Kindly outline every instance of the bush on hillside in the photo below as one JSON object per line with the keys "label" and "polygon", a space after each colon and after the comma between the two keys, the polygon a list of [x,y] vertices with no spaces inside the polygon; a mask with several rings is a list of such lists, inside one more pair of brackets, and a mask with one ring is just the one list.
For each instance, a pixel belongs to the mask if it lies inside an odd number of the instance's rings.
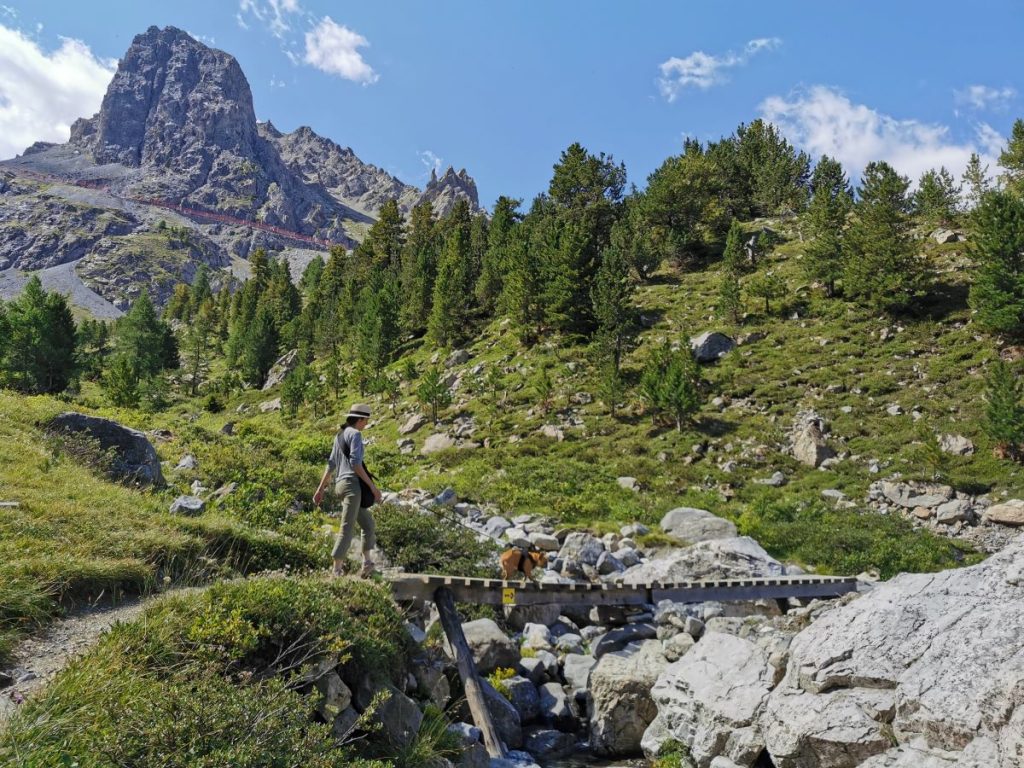
{"label": "bush on hillside", "polygon": [[374,508],[378,546],[396,566],[409,573],[439,573],[463,576],[492,577],[496,575],[494,565],[488,562],[497,549],[494,544],[478,541],[474,533],[454,520],[454,513],[443,508],[435,515],[430,513],[422,514],[391,505]]}
{"label": "bush on hillside", "polygon": [[744,512],[738,520],[739,533],[753,538],[778,559],[814,565],[823,571],[842,574],[855,574],[875,569],[884,580],[902,572],[932,572],[965,564],[977,555],[967,555],[952,542],[924,531],[914,531],[911,523],[901,517],[826,508],[819,505],[803,506],[797,504],[761,502]]}
{"label": "bush on hillside", "polygon": [[338,655],[355,673],[383,679],[405,674],[408,641],[398,611],[384,589],[368,582],[297,580],[275,577],[217,585],[201,595],[168,599],[150,609],[143,620],[115,627],[92,652],[63,671],[41,695],[17,711],[0,746],[0,763],[33,766],[101,766],[142,765],[161,768],[212,768],[228,765],[274,768],[297,765],[331,768],[340,765],[384,768],[387,764],[362,761],[351,745],[338,744],[327,727],[310,721],[313,702],[302,693],[299,674],[308,661]]}

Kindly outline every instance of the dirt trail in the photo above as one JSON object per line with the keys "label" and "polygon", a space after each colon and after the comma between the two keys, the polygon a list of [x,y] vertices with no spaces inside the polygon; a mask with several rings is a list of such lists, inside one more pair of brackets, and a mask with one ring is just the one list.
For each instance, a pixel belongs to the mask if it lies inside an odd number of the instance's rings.
{"label": "dirt trail", "polygon": [[[16,649],[11,662],[0,670],[0,729],[21,702],[45,686],[63,668],[94,645],[104,633],[117,623],[130,621],[139,616],[149,604],[169,593],[120,601],[115,605],[88,606],[77,610],[48,626],[41,634],[25,639]],[[175,590],[176,595],[192,590]],[[13,686],[5,677],[13,679]]]}

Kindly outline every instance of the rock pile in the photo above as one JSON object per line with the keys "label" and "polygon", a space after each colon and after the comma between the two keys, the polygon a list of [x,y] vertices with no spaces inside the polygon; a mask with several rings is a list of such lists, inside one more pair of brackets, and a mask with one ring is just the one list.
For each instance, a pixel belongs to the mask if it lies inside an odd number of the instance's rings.
{"label": "rock pile", "polygon": [[1013,499],[996,504],[986,495],[975,496],[957,491],[948,485],[905,481],[891,479],[873,482],[869,487],[866,501],[870,508],[882,514],[900,514],[920,526],[926,527],[940,535],[964,539],[988,553],[999,551],[1015,538],[1019,527],[1024,525],[1024,501]]}

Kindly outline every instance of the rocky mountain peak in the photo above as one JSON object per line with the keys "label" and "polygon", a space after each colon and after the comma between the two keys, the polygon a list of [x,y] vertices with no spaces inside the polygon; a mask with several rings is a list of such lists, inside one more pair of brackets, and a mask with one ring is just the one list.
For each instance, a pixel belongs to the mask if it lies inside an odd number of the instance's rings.
{"label": "rocky mountain peak", "polygon": [[180,167],[182,157],[199,154],[210,157],[221,151],[248,158],[257,152],[257,132],[251,89],[236,59],[223,51],[210,48],[176,27],[159,28],[154,26],[136,37],[120,62],[97,115],[89,120],[75,122],[71,143],[87,146],[99,163],[121,163],[127,166],[166,166],[173,162]]}
{"label": "rocky mountain peak", "polygon": [[436,215],[443,215],[452,209],[456,201],[463,199],[469,201],[471,210],[479,210],[479,200],[477,188],[474,180],[471,178],[464,167],[457,173],[451,165],[439,179],[435,170],[431,170],[431,177],[419,202],[430,202],[433,206]]}

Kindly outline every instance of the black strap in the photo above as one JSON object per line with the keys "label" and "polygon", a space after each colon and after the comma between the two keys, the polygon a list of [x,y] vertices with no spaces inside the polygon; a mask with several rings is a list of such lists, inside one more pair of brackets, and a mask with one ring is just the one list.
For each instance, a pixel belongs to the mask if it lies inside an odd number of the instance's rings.
{"label": "black strap", "polygon": [[[343,454],[347,461],[351,464],[350,453],[350,444],[345,438],[345,432],[347,427],[343,428],[340,436],[343,450]],[[363,466],[364,470],[371,479],[376,479],[374,474],[366,466],[364,460]]]}

